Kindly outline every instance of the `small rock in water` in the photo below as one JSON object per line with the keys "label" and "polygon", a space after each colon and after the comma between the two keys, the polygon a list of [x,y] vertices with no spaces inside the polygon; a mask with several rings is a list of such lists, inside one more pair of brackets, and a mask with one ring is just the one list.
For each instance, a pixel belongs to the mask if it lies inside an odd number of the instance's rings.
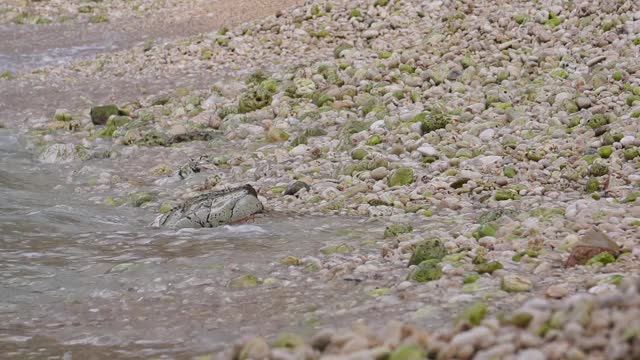
{"label": "small rock in water", "polygon": [[245,274],[232,279],[227,283],[227,287],[234,289],[243,289],[258,286],[259,282],[258,278],[251,274]]}
{"label": "small rock in water", "polygon": [[176,228],[190,228],[213,227],[229,223],[239,222],[255,214],[263,211],[264,207],[262,203],[258,198],[256,190],[251,185],[243,185],[245,186],[204,194],[188,200],[157,219],[155,225]]}

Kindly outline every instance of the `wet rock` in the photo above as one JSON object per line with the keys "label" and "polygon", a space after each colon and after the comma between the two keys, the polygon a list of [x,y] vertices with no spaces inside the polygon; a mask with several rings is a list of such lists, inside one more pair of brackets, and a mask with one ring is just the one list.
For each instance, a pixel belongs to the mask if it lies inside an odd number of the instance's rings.
{"label": "wet rock", "polygon": [[310,191],[310,186],[304,182],[302,181],[295,181],[287,187],[288,188],[284,191],[284,195],[294,195],[300,191],[304,189],[306,189],[306,191]]}
{"label": "wet rock", "polygon": [[243,289],[248,288],[255,287],[260,283],[257,277],[251,274],[245,274],[240,276],[239,276],[232,279],[227,283],[227,287],[234,289]]}
{"label": "wet rock", "polygon": [[399,223],[395,224],[393,224],[387,225],[385,229],[384,236],[385,238],[392,237],[396,236],[400,234],[408,233],[413,231],[413,227],[409,224]]}
{"label": "wet rock", "polygon": [[252,215],[263,212],[264,207],[258,198],[255,189],[249,185],[245,185],[240,187],[223,190],[201,195],[191,199],[176,207],[166,214],[159,216],[154,225],[176,228],[183,228],[188,227],[192,228],[209,227],[213,227],[229,223],[239,222],[246,219]]}
{"label": "wet rock", "polygon": [[191,176],[196,173],[198,173],[202,170],[198,161],[194,159],[190,159],[189,161],[180,167],[178,171],[178,175],[181,179],[185,179]]}
{"label": "wet rock", "polygon": [[76,158],[76,149],[75,145],[71,144],[67,144],[57,143],[58,144],[53,144],[46,147],[39,157],[40,161],[53,164],[56,163],[66,163],[74,161]]}
{"label": "wet rock", "polygon": [[333,245],[329,245],[325,246],[320,249],[320,252],[325,255],[338,254],[346,254],[351,252],[355,249],[353,247],[345,243],[340,243],[342,244]]}
{"label": "wet rock", "polygon": [[90,113],[92,123],[96,125],[105,125],[110,116],[115,115],[119,115],[120,111],[116,105],[111,104],[109,105],[105,105],[92,107]]}
{"label": "wet rock", "polygon": [[133,192],[128,195],[128,201],[131,205],[135,207],[139,207],[143,205],[144,203],[152,201],[155,197],[154,195],[148,192]]}

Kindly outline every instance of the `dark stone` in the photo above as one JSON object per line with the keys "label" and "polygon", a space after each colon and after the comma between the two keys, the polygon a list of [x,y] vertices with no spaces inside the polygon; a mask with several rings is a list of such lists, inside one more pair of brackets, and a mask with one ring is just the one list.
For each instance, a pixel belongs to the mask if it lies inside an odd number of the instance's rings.
{"label": "dark stone", "polygon": [[92,107],[90,113],[91,119],[93,124],[98,125],[105,125],[111,115],[119,115],[120,111],[116,105],[111,104],[109,105],[105,105]]}
{"label": "dark stone", "polygon": [[310,190],[310,186],[304,182],[302,181],[295,181],[294,183],[290,184],[287,188],[284,193],[284,195],[294,195],[298,192],[303,189],[305,189],[308,191]]}

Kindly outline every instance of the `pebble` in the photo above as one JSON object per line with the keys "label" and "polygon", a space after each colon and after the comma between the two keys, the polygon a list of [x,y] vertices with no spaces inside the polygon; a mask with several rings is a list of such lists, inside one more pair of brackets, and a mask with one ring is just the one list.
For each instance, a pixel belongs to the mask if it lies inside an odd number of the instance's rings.
{"label": "pebble", "polygon": [[545,292],[545,295],[550,298],[559,299],[564,297],[568,295],[568,290],[566,286],[564,285],[558,284],[560,285],[552,285],[547,288]]}

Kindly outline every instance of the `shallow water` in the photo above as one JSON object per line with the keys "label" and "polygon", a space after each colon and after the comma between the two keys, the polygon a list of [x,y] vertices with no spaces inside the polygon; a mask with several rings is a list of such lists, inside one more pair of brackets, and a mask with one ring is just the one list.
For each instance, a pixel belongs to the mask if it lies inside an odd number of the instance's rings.
{"label": "shallow water", "polygon": [[[182,358],[205,352],[215,353],[241,335],[252,334],[271,335],[283,330],[310,332],[323,325],[346,326],[362,316],[370,318],[371,313],[359,313],[357,308],[366,297],[365,284],[350,279],[322,280],[315,273],[297,269],[293,274],[277,260],[287,255],[306,256],[319,254],[318,249],[324,245],[344,242],[356,247],[363,256],[380,250],[361,245],[366,236],[381,237],[381,226],[371,226],[371,231],[363,230],[363,219],[293,217],[269,215],[247,224],[208,229],[167,230],[148,227],[150,211],[124,205],[116,208],[90,203],[73,192],[63,180],[66,169],[38,163],[29,152],[21,150],[18,140],[5,130],[0,130],[0,308],[0,351],[7,359],[58,357],[66,353],[83,358],[108,354],[114,358],[142,358],[159,355]],[[260,278],[273,277],[272,283],[249,289],[234,290],[226,286],[229,279],[247,273],[254,274]]]}

